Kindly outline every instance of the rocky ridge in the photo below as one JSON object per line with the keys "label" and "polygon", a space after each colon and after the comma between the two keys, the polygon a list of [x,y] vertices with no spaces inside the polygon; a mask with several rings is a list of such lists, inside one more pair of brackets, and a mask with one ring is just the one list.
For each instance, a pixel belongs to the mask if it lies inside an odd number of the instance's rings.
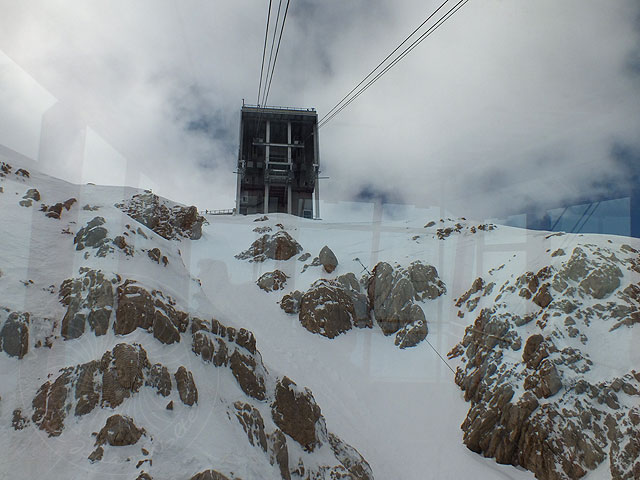
{"label": "rocky ridge", "polygon": [[[460,316],[477,315],[473,325],[469,326],[462,342],[449,353],[450,358],[461,357],[455,379],[471,406],[462,427],[464,444],[471,450],[504,463],[521,466],[533,472],[537,478],[556,480],[579,479],[608,459],[611,479],[628,480],[640,477],[640,372],[630,364],[605,378],[593,354],[602,347],[590,346],[606,340],[608,336],[624,335],[638,322],[640,273],[638,251],[627,245],[615,250],[581,243],[568,255],[556,249],[550,256],[554,261],[536,272],[527,272],[498,286],[495,282],[478,278],[467,292],[456,300]],[[522,304],[522,311],[514,309]]]}

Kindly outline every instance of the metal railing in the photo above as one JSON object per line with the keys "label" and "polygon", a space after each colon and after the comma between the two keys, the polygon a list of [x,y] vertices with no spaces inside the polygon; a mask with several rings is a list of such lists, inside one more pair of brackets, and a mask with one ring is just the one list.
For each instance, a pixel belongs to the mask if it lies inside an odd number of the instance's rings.
{"label": "metal railing", "polygon": [[314,113],[316,112],[315,108],[299,108],[295,107],[275,106],[266,106],[247,104],[243,104],[243,108],[245,107],[258,109],[269,110],[275,110],[296,111]]}

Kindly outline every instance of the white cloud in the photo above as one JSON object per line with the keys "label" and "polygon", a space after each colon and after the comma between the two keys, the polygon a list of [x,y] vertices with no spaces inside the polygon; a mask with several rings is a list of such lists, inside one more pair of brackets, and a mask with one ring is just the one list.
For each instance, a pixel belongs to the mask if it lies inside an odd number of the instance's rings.
{"label": "white cloud", "polygon": [[[598,189],[592,183],[604,177],[621,184],[625,175],[611,155],[614,144],[625,144],[640,150],[640,74],[629,67],[640,48],[640,7],[635,1],[557,0],[493,0],[470,3],[320,132],[323,172],[331,177],[321,186],[324,199],[348,199],[367,185],[419,205],[441,204],[464,215],[498,215],[533,203],[582,196]],[[51,1],[5,2],[0,8],[0,49],[62,104],[87,126],[155,183],[158,193],[205,208],[228,208],[234,204],[237,125],[242,97],[253,104],[257,91],[267,5],[246,0],[208,2],[146,1],[73,2]],[[433,1],[403,0],[396,2],[292,0],[270,98],[272,104],[317,107],[321,116],[347,92],[437,5]],[[5,107],[0,112],[6,138],[18,138],[40,120],[41,110],[31,108],[29,94],[22,93],[25,110]],[[83,167],[52,153],[46,159],[60,176],[73,179]],[[22,152],[33,156],[33,147]]]}

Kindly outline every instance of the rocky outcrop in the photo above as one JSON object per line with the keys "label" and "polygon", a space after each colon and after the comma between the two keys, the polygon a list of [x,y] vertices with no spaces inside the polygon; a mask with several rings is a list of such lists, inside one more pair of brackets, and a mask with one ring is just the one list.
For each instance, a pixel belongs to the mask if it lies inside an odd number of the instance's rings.
{"label": "rocky outcrop", "polygon": [[284,295],[280,302],[280,306],[286,313],[291,314],[298,314],[300,310],[300,303],[302,299],[303,293],[297,290],[285,295]]}
{"label": "rocky outcrop", "polygon": [[87,323],[96,336],[103,335],[107,332],[114,303],[113,283],[117,282],[115,278],[108,279],[101,271],[82,267],[80,271],[81,277],[64,280],[59,290],[60,301],[67,309],[62,321],[61,335],[67,340],[77,338],[83,334]]}
{"label": "rocky outcrop", "polygon": [[302,247],[286,232],[281,230],[273,234],[265,234],[254,242],[249,249],[235,256],[235,258],[243,260],[248,260],[252,262],[263,262],[268,259],[279,260],[288,260],[302,251]]}
{"label": "rocky outcrop", "polygon": [[189,319],[187,314],[174,308],[172,300],[161,292],[156,290],[150,292],[130,280],[126,280],[117,289],[117,296],[118,304],[113,328],[115,333],[121,335],[127,335],[139,327],[153,333],[154,337],[163,343],[169,344],[180,341],[180,334],[186,331]]}
{"label": "rocky outcrop", "polygon": [[327,280],[319,280],[313,284],[309,290],[302,296],[300,302],[299,319],[302,326],[313,333],[317,333],[329,338],[333,338],[351,329],[355,319],[355,312],[352,300],[338,282]]}
{"label": "rocky outcrop", "polygon": [[242,390],[249,396],[258,400],[264,400],[266,396],[266,392],[264,374],[264,367],[252,356],[243,355],[237,349],[229,356],[229,365],[233,374]]}
{"label": "rocky outcrop", "polygon": [[163,396],[168,396],[172,388],[167,368],[160,364],[151,365],[146,352],[140,345],[118,344],[110,351],[105,352],[101,359],[63,369],[55,380],[45,382],[39,389],[32,403],[33,411],[32,420],[37,427],[45,431],[51,436],[56,436],[62,433],[66,416],[72,411],[76,417],[86,415],[98,407],[115,408],[140,390],[145,385],[155,389]]}
{"label": "rocky outcrop", "polygon": [[[4,351],[7,355],[21,359],[29,352],[29,329],[30,317],[29,313],[7,312],[8,314],[5,319],[0,328],[0,351]],[[4,312],[0,311],[0,320],[2,319]]]}
{"label": "rocky outcrop", "polygon": [[122,446],[133,445],[137,443],[141,436],[145,433],[144,429],[138,428],[130,417],[119,415],[111,415],[106,421],[105,425],[99,432],[96,438],[96,446],[108,445],[113,446]]}
{"label": "rocky outcrop", "polygon": [[[462,356],[455,378],[471,407],[462,426],[464,443],[469,449],[502,463],[520,466],[533,472],[537,478],[564,480],[581,478],[608,459],[612,479],[632,479],[640,469],[637,453],[637,425],[640,419],[629,406],[636,405],[640,398],[640,374],[633,370],[620,377],[603,378],[595,384],[593,378],[590,339],[594,335],[604,342],[602,326],[609,322],[614,323],[610,334],[615,336],[620,324],[638,313],[638,297],[631,285],[625,288],[621,284],[622,278],[640,279],[640,272],[635,270],[635,253],[622,248],[618,251],[593,245],[576,246],[568,259],[564,253],[550,256],[556,262],[535,272],[526,272],[517,278],[507,278],[495,297],[485,293],[489,284],[480,278],[456,304],[464,314],[478,307],[481,311],[472,325],[467,328],[462,342],[450,352],[450,357]],[[528,314],[517,312],[514,305],[527,305]],[[620,364],[612,368],[622,370],[626,365]],[[607,303],[596,303],[606,297]]]}
{"label": "rocky outcrop", "polygon": [[193,377],[192,373],[187,370],[184,366],[180,366],[174,375],[176,380],[177,387],[180,398],[185,405],[192,406],[198,401],[198,392]]}
{"label": "rocky outcrop", "polygon": [[40,211],[44,212],[46,217],[56,219],[60,219],[62,214],[64,210],[69,211],[71,208],[77,201],[75,198],[70,198],[63,202],[60,202],[50,206],[49,205],[41,204]]}
{"label": "rocky outcrop", "polygon": [[115,205],[128,215],[165,239],[170,239],[188,238],[194,240],[201,238],[202,234],[202,225],[207,220],[199,214],[195,206],[186,207],[171,203],[149,192],[137,194],[128,200]]}
{"label": "rocky outcrop", "polygon": [[426,321],[421,307],[413,302],[416,300],[436,298],[446,292],[443,282],[439,279],[435,268],[415,262],[407,268],[398,267],[394,268],[388,263],[380,262],[375,267],[369,280],[367,288],[370,307],[373,311],[375,319],[385,335],[392,335],[407,325],[421,321]]}
{"label": "rocky outcrop", "polygon": [[88,247],[91,248],[97,249],[97,256],[103,257],[112,250],[110,250],[110,246],[111,240],[107,237],[108,233],[107,228],[103,226],[107,221],[102,217],[94,217],[87,225],[78,230],[74,238],[74,243],[76,246],[76,250],[82,250]]}
{"label": "rocky outcrop", "polygon": [[266,292],[270,292],[278,290],[283,289],[289,277],[283,272],[279,270],[274,270],[276,271],[264,273],[256,282],[259,287]]}
{"label": "rocky outcrop", "polygon": [[318,257],[320,262],[322,265],[326,273],[332,273],[336,268],[338,264],[338,260],[332,250],[328,247],[324,246],[321,250]]}
{"label": "rocky outcrop", "polygon": [[290,378],[284,377],[277,383],[275,391],[275,399],[271,408],[273,420],[278,427],[302,446],[305,451],[312,452],[321,445],[320,435],[326,435],[326,430],[320,408],[316,403],[310,390],[306,388],[300,389]]}

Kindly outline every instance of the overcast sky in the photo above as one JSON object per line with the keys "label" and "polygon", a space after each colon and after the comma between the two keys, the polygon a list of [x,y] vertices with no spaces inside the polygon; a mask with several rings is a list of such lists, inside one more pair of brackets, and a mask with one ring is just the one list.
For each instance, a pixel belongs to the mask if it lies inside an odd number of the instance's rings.
{"label": "overcast sky", "polygon": [[[323,176],[321,194],[324,200],[365,199],[381,195],[389,201],[427,206],[442,205],[462,216],[497,216],[520,211],[532,205],[556,206],[568,200],[628,189],[640,161],[640,2],[634,0],[472,0],[355,102],[319,132]],[[205,208],[233,208],[241,100],[256,102],[268,1],[264,0],[140,1],[0,0],[0,144],[38,161],[42,170],[71,181],[144,186],[175,200]],[[269,104],[317,108],[321,117],[357,83],[441,2],[430,0],[292,0],[269,100]]]}

